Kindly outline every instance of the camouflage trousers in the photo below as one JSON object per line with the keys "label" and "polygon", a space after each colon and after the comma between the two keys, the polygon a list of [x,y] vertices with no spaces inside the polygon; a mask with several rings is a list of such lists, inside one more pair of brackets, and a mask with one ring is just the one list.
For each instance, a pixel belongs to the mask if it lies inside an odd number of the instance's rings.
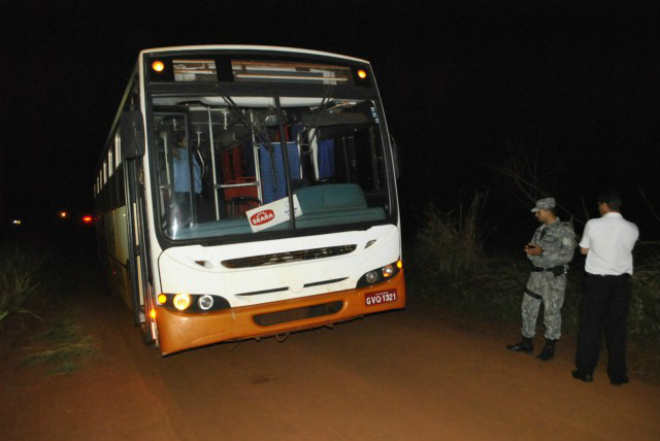
{"label": "camouflage trousers", "polygon": [[563,305],[567,280],[565,274],[556,277],[550,272],[532,272],[527,283],[526,290],[522,303],[522,336],[529,338],[533,338],[536,333],[537,318],[542,302],[544,306],[544,316],[543,321],[545,328],[545,339],[558,340],[561,335],[561,309]]}

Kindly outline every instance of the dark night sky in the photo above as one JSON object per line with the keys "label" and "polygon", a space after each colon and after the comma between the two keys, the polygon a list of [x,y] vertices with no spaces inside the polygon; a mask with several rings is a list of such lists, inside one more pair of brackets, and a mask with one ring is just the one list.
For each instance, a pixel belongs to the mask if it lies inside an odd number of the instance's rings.
{"label": "dark night sky", "polygon": [[[641,189],[660,212],[659,145],[659,35],[657,2],[626,1],[611,7],[599,2],[578,5],[571,1],[471,2],[467,1],[399,2],[385,6],[375,1],[216,1],[198,2],[144,1],[138,6],[113,2],[63,1],[49,7],[50,1],[2,1],[2,136],[0,140],[0,217],[3,227],[15,216],[47,216],[59,209],[89,210],[96,163],[139,49],[172,45],[237,43],[285,45],[343,53],[371,60],[382,92],[390,127],[400,146],[403,172],[399,190],[406,213],[419,214],[429,201],[446,210],[470,199],[475,190],[489,188],[488,223],[497,226],[529,214],[509,181],[496,172],[509,150],[540,158],[538,175],[545,188],[577,212],[582,196],[591,205],[599,187],[619,187],[629,199],[629,213],[642,227],[655,224],[639,195]],[[405,216],[412,226],[415,218]]]}

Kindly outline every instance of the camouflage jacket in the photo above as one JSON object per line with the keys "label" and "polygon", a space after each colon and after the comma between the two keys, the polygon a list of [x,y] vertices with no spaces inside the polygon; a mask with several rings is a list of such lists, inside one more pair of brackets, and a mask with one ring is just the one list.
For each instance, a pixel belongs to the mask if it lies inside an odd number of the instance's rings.
{"label": "camouflage jacket", "polygon": [[534,266],[544,268],[550,268],[568,263],[572,260],[576,246],[576,239],[574,230],[569,222],[561,222],[558,217],[553,223],[548,225],[544,224],[537,228],[532,238],[531,242],[541,247],[543,250],[541,254],[537,256],[527,255]]}

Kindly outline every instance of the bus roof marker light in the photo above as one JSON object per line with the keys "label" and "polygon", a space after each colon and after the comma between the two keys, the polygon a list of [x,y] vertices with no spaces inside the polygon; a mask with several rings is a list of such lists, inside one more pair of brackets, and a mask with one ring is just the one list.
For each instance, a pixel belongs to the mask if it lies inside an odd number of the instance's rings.
{"label": "bus roof marker light", "polygon": [[152,69],[156,72],[161,72],[164,70],[165,66],[163,62],[159,60],[157,60],[152,63]]}

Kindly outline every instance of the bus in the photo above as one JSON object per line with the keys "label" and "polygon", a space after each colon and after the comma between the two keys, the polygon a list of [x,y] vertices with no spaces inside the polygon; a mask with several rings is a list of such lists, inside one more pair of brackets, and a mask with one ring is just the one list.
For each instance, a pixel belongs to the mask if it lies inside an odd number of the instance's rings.
{"label": "bus", "polygon": [[146,344],[156,345],[163,355],[225,341],[288,335],[293,332],[327,326],[379,312],[404,308],[406,300],[396,182],[398,172],[396,148],[388,130],[379,90],[369,61],[321,51],[267,46],[219,45],[157,48],[141,51],[111,128],[98,167],[94,183],[95,217],[99,255],[108,273],[109,287],[125,300]]}

